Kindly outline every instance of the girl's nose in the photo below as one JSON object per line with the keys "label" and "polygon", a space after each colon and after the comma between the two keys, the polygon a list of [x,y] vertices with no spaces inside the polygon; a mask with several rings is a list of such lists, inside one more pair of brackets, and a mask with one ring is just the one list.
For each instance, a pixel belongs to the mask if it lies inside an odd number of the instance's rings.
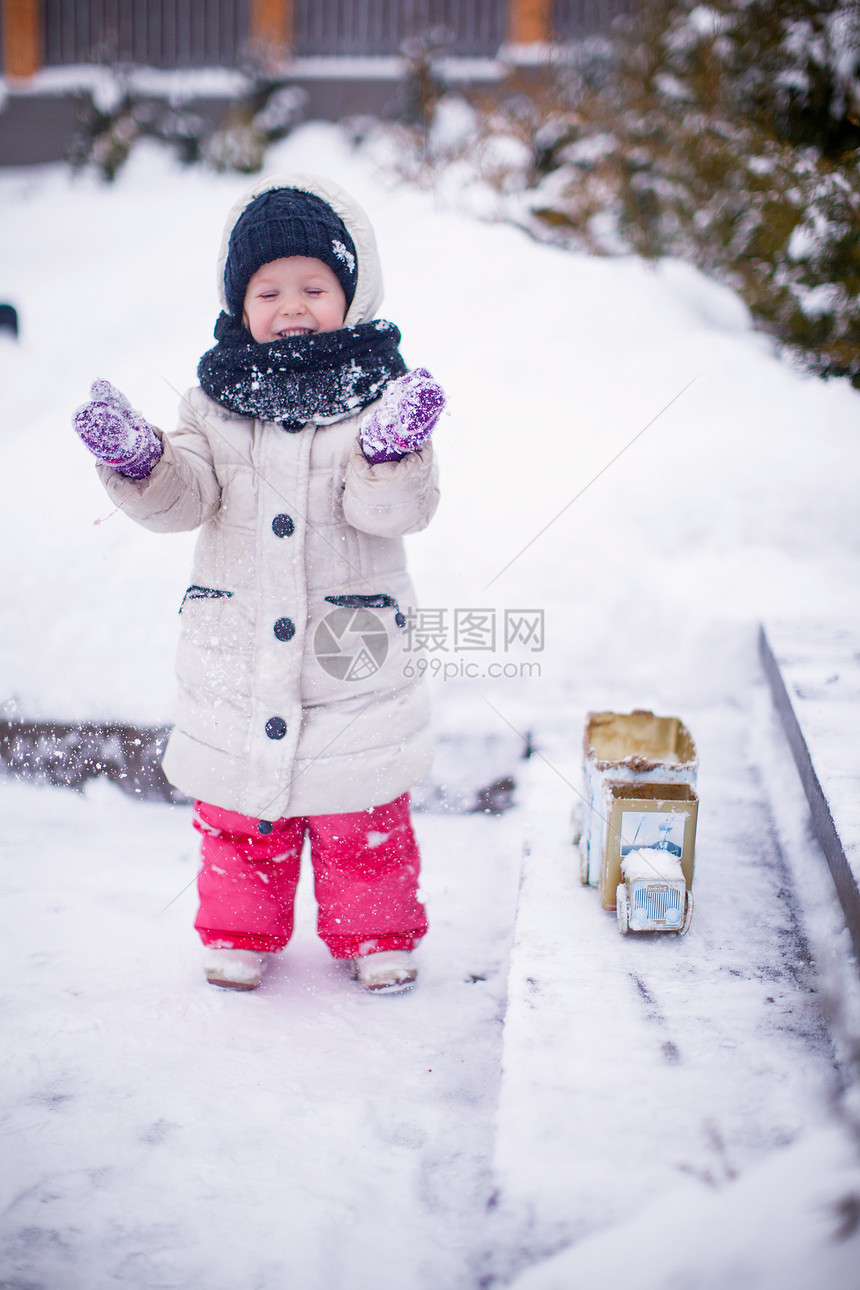
{"label": "girl's nose", "polygon": [[300,296],[285,297],[281,300],[279,312],[283,315],[288,316],[298,313],[304,312],[305,307],[304,302]]}

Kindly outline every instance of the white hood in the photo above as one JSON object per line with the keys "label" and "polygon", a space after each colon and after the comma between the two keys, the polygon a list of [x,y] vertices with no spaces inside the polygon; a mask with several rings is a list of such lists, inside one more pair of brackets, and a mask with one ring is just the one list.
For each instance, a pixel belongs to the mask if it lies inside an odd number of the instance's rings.
{"label": "white hood", "polygon": [[227,309],[224,287],[224,270],[231,233],[241,214],[254,199],[265,192],[281,188],[293,188],[316,195],[327,203],[344,223],[355,245],[357,257],[357,279],[355,295],[345,318],[346,326],[368,321],[374,317],[382,301],[383,289],[381,270],[375,236],[367,215],[358,203],[333,181],[305,173],[273,175],[260,180],[235,203],[227,217],[218,260],[218,295],[223,309]]}

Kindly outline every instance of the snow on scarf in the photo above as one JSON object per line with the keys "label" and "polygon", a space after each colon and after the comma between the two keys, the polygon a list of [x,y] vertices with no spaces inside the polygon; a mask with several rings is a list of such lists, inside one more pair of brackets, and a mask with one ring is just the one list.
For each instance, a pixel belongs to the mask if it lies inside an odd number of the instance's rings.
{"label": "snow on scarf", "polygon": [[246,416],[282,423],[286,431],[297,432],[308,422],[329,423],[356,412],[376,400],[389,382],[407,372],[398,348],[401,337],[397,326],[382,319],[346,327],[331,332],[289,337],[269,343],[258,344],[243,325],[222,312],[214,329],[218,344],[203,355],[198,366],[198,378],[205,393],[227,410]]}

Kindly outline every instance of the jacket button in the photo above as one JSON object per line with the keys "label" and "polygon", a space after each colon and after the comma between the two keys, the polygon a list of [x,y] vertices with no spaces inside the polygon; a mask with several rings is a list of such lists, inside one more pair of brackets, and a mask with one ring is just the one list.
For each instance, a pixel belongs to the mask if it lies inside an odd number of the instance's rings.
{"label": "jacket button", "polygon": [[278,619],[274,624],[273,630],[276,637],[279,641],[285,642],[290,640],[295,634],[295,625],[289,618],[285,617]]}
{"label": "jacket button", "polygon": [[291,536],[295,529],[295,522],[288,514],[282,513],[275,516],[272,522],[272,529],[276,536],[280,538],[285,538]]}
{"label": "jacket button", "polygon": [[265,730],[268,737],[273,740],[279,740],[286,736],[287,730],[287,725],[283,718],[279,717],[272,717],[266,723]]}

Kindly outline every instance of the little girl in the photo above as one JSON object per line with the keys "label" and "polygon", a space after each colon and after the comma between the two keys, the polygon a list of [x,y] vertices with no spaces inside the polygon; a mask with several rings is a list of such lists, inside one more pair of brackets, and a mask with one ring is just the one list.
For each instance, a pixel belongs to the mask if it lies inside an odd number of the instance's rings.
{"label": "little girl", "polygon": [[383,291],[374,234],[362,209],[335,184],[308,175],[261,180],[229,213],[219,264],[220,313],[215,344],[200,360],[197,386],[184,397],[178,429],[170,436],[153,429],[108,381],[97,381],[73,420],[112,499],[137,522],[159,533],[200,528],[190,584],[182,601],[176,722],[162,763],[169,782],[195,799],[194,825],[203,836],[197,920],[208,982],[232,989],[255,989],[272,956],[289,942],[303,840],[310,839],[320,937],[369,991],[407,990],[417,978],[411,952],[428,928],[418,895],[419,855],[410,819],[408,789],[426,775],[432,758],[426,692],[406,663],[403,607],[414,604],[401,538],[428,525],[439,497],[429,436],[444,406],[444,393],[423,368],[406,373],[395,325],[375,318]]}

